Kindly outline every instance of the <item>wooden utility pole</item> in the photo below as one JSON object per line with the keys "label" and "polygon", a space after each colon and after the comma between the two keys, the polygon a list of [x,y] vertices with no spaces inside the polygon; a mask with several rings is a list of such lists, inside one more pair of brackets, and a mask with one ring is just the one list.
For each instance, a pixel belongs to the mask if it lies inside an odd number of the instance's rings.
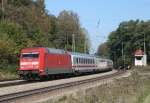
{"label": "wooden utility pole", "polygon": [[76,35],[72,34],[72,52],[75,52],[75,36]]}
{"label": "wooden utility pole", "polygon": [[1,0],[1,4],[2,14],[2,20],[4,20],[4,2],[5,1]]}
{"label": "wooden utility pole", "polygon": [[84,45],[84,53],[87,53],[86,49],[87,43],[86,44],[86,40],[85,38]]}
{"label": "wooden utility pole", "polygon": [[122,54],[123,66],[125,70],[125,60],[124,47],[124,43],[122,41]]}

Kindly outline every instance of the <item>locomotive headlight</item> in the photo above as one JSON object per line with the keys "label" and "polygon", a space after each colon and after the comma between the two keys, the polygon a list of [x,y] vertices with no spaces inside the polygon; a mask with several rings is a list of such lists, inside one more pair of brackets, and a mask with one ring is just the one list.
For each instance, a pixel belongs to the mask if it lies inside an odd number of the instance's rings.
{"label": "locomotive headlight", "polygon": [[32,65],[39,65],[39,62],[32,62]]}
{"label": "locomotive headlight", "polygon": [[39,62],[21,62],[20,65],[39,65]]}
{"label": "locomotive headlight", "polygon": [[24,65],[28,65],[28,62],[22,62],[19,64],[23,66]]}
{"label": "locomotive headlight", "polygon": [[20,66],[23,70],[23,68],[37,68],[38,70],[39,66],[39,62],[37,61],[33,61],[31,62],[22,62],[21,61]]}
{"label": "locomotive headlight", "polygon": [[38,69],[39,67],[39,62],[32,62],[33,67]]}

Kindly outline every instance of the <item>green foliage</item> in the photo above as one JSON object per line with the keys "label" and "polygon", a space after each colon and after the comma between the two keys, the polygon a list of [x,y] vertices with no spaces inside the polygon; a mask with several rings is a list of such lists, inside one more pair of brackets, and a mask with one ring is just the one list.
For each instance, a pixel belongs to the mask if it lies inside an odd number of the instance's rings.
{"label": "green foliage", "polygon": [[109,48],[107,42],[104,43],[100,45],[99,46],[97,52],[98,54],[96,55],[100,55],[102,57],[109,57],[109,53],[107,52],[109,52]]}
{"label": "green foliage", "polygon": [[33,3],[33,1],[31,0],[4,0],[7,1],[8,4],[15,6],[27,6]]}
{"label": "green foliage", "polygon": [[[37,46],[44,47],[49,47],[65,49],[65,50],[72,51],[72,34],[75,34],[75,40],[76,52],[84,52],[85,42],[87,43],[86,48],[87,54],[89,51],[89,41],[87,35],[87,31],[83,28],[81,28],[79,18],[77,14],[71,11],[65,11],[60,12],[59,16],[57,17],[47,12],[45,8],[44,0],[3,0],[3,5],[0,9],[0,62],[1,68],[6,66],[7,65],[12,65],[16,64],[18,60],[15,55],[19,53],[22,48],[33,47]],[[0,5],[2,5],[2,0],[0,0]]]}
{"label": "green foliage", "polygon": [[7,34],[1,33],[0,34],[0,38],[1,36],[0,42],[1,46],[0,44],[0,62],[1,64],[5,64],[13,61],[14,51],[15,53],[15,48],[13,48],[17,45],[16,44],[13,40],[9,38]]}
{"label": "green foliage", "polygon": [[10,79],[14,79],[18,78],[17,71],[16,67],[17,68],[18,68],[17,64],[5,64],[1,65],[0,63],[0,69],[1,67],[0,72],[0,80]]}
{"label": "green foliage", "polygon": [[[76,44],[75,43],[76,47],[76,50],[80,52],[84,52],[84,42],[87,42],[87,44],[89,43],[88,40],[87,38],[86,40],[87,36],[86,38],[87,33],[85,29],[81,28],[79,21],[79,18],[77,14],[72,12],[72,11],[64,11],[60,12],[60,13],[58,17],[58,30],[57,34],[58,36],[58,40],[56,41],[60,41],[58,43],[58,45],[61,45],[61,48],[65,48],[67,50],[72,50],[72,37],[73,33],[75,36],[75,40]],[[65,45],[62,45],[63,44]]]}
{"label": "green foliage", "polygon": [[19,54],[19,51],[27,45],[28,41],[26,36],[23,31],[23,30],[19,24],[12,22],[8,21],[4,21],[4,20],[0,22],[0,45],[1,43],[0,48],[0,62],[1,64],[10,63],[14,63],[18,60],[16,60],[16,56],[15,56],[18,52]]}
{"label": "green foliage", "polygon": [[[122,49],[123,47],[125,58],[125,63],[126,65],[133,64],[134,54],[137,49],[141,49],[144,50],[144,36],[145,34],[146,49],[146,53],[148,56],[149,59],[150,56],[150,50],[149,46],[150,42],[150,21],[142,21],[138,20],[134,21],[135,20],[131,20],[129,21],[128,21],[120,23],[119,27],[114,31],[110,33],[107,43],[107,45],[109,49],[110,50],[106,52],[109,54],[110,54],[110,58],[114,60],[114,63],[115,61],[117,65],[121,65],[123,64]],[[147,61],[150,62],[150,59]]]}

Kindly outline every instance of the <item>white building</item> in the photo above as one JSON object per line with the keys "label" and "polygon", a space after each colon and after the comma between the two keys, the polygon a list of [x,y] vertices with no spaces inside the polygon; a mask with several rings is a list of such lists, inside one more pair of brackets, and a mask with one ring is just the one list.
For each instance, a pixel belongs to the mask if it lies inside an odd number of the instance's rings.
{"label": "white building", "polygon": [[145,54],[144,53],[142,50],[137,50],[135,53],[135,66],[147,66],[147,55]]}

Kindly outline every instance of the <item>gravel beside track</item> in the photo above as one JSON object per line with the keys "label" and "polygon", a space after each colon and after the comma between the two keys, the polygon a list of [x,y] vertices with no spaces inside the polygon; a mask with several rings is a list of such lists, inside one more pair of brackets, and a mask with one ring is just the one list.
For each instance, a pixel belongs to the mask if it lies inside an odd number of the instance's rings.
{"label": "gravel beside track", "polygon": [[99,79],[104,80],[102,79],[109,78],[110,78],[110,75],[115,76],[121,73],[124,73],[122,72],[113,71],[111,72],[104,73],[102,74],[98,74],[86,76],[72,78],[59,80],[51,81],[42,82],[38,83],[28,84],[15,86],[7,87],[0,88],[0,102],[14,98],[22,97],[33,94],[43,93],[51,91],[58,89],[65,88],[72,86],[76,86],[77,85],[86,83],[95,81]]}
{"label": "gravel beside track", "polygon": [[8,79],[0,80],[0,82],[4,82],[11,81],[19,80],[19,78],[17,79]]}
{"label": "gravel beside track", "polygon": [[0,82],[0,87],[4,87],[16,85],[26,84],[27,82],[28,81],[20,80],[13,80],[9,81],[6,81]]}

